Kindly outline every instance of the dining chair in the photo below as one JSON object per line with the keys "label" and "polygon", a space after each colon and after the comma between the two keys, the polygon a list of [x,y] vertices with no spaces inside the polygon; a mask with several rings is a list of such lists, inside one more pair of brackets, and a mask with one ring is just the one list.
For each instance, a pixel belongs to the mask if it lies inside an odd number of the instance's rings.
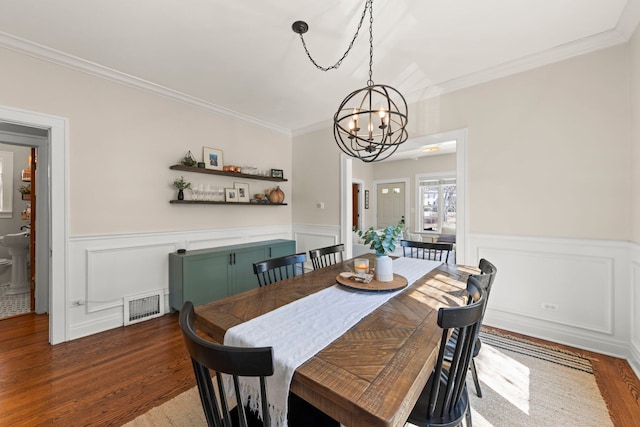
{"label": "dining chair", "polygon": [[312,262],[314,270],[326,267],[343,261],[344,244],[335,245],[326,247],[312,250],[309,251],[309,256]]}
{"label": "dining chair", "polygon": [[299,275],[304,273],[304,263],[306,262],[307,258],[305,253],[300,253],[296,254],[270,259],[255,263],[253,265],[254,272],[256,276],[260,287],[285,279]]}
{"label": "dining chair", "polygon": [[456,255],[456,234],[440,234],[436,239],[437,244],[438,243],[451,243],[452,245],[452,250],[451,252],[453,257],[452,262],[454,264],[456,263],[455,259]]}
{"label": "dining chair", "polygon": [[403,256],[406,257],[417,258],[431,260],[443,261],[444,256],[444,263],[448,263],[449,254],[453,249],[453,243],[435,242],[420,242],[405,240],[401,240],[400,244],[403,249]]}
{"label": "dining chair", "polygon": [[[188,352],[191,358],[201,402],[207,423],[209,427],[238,425],[244,427],[255,424],[261,420],[251,411],[247,411],[243,405],[232,405],[234,397],[236,402],[241,402],[238,377],[258,377],[260,385],[260,395],[262,410],[262,425],[266,427],[271,426],[268,408],[269,406],[266,389],[266,377],[273,375],[273,351],[271,347],[254,348],[225,346],[206,340],[198,335],[194,329],[195,317],[194,307],[191,301],[185,301],[180,312],[179,321]],[[227,396],[221,374],[232,375],[234,388],[233,396]],[[217,388],[214,389],[211,371],[215,372]],[[232,419],[237,422],[232,424]]]}
{"label": "dining chair", "polygon": [[[480,324],[482,325],[483,320],[490,294],[493,282],[497,273],[497,269],[494,264],[483,258],[479,263],[480,275],[472,275],[478,280],[478,284],[482,287],[485,293],[485,298],[487,302],[484,307]],[[476,337],[474,339],[474,344],[472,357],[470,367],[477,397],[482,397],[482,393],[476,369],[475,358],[479,354],[482,344],[479,334],[480,329],[478,329]],[[450,358],[454,350],[457,338],[457,335],[454,331],[447,345],[445,358]]]}
{"label": "dining chair", "polygon": [[[407,420],[410,423],[421,427],[456,426],[460,424],[464,418],[468,427],[472,425],[468,393],[465,378],[472,356],[474,339],[480,326],[482,315],[486,302],[485,293],[475,276],[469,276],[467,283],[467,290],[470,296],[470,303],[460,307],[440,308],[438,312],[437,324],[442,330],[441,343],[435,367],[426,385],[423,389]],[[446,364],[445,355],[445,350],[449,335],[451,329],[457,332],[458,337],[452,359]]]}

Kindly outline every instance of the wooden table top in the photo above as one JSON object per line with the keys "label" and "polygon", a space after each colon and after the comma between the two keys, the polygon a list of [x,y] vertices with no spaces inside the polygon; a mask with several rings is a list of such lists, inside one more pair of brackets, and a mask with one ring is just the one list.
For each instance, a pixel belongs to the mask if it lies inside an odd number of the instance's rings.
{"label": "wooden table top", "polygon": [[[440,307],[458,306],[464,303],[467,275],[477,272],[471,268],[453,265],[442,265],[427,274],[364,318],[344,334],[299,367],[292,378],[290,390],[346,426],[399,426],[404,424],[435,364],[442,331],[437,325],[437,312]],[[332,266],[196,307],[196,326],[222,344],[226,330],[296,300],[336,284],[336,276],[354,263],[351,259]]]}

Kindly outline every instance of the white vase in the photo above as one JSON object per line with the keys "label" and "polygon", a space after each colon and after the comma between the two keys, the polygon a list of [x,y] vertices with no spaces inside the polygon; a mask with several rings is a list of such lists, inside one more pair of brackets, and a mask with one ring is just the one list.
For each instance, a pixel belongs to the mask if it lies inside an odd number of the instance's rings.
{"label": "white vase", "polygon": [[376,259],[376,271],[375,269],[376,280],[383,282],[388,282],[393,281],[393,268],[392,259],[388,256],[378,256]]}

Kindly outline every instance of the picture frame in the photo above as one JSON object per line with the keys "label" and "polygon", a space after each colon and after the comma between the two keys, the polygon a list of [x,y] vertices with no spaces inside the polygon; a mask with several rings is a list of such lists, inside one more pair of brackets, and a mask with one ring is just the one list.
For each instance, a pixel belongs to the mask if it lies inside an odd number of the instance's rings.
{"label": "picture frame", "polygon": [[246,183],[242,183],[234,182],[234,187],[237,191],[237,201],[240,202],[249,203],[250,201],[249,185]]}
{"label": "picture frame", "polygon": [[237,189],[233,188],[225,188],[225,201],[228,203],[237,203],[238,201],[238,193]]}
{"label": "picture frame", "polygon": [[223,151],[218,149],[207,147],[203,147],[203,160],[206,169],[219,170],[223,170],[224,163],[223,160]]}
{"label": "picture frame", "polygon": [[274,178],[283,178],[283,170],[279,169],[271,169],[271,177]]}
{"label": "picture frame", "polygon": [[365,209],[369,209],[369,190],[365,190],[364,193],[364,207]]}

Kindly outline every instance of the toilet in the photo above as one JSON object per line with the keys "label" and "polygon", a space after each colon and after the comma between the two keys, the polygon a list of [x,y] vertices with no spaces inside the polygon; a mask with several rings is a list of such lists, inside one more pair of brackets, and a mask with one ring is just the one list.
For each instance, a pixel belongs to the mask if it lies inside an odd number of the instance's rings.
{"label": "toilet", "polygon": [[6,247],[12,259],[0,259],[0,267],[8,265],[12,265],[11,274],[11,281],[5,295],[13,295],[25,293],[30,291],[30,286],[28,278],[27,265],[27,261],[29,249],[30,237],[29,232],[20,232],[22,233],[8,234],[0,237],[0,245]]}
{"label": "toilet", "polygon": [[10,276],[11,272],[10,268],[12,264],[11,258],[0,258],[0,286],[6,286],[10,285]]}

